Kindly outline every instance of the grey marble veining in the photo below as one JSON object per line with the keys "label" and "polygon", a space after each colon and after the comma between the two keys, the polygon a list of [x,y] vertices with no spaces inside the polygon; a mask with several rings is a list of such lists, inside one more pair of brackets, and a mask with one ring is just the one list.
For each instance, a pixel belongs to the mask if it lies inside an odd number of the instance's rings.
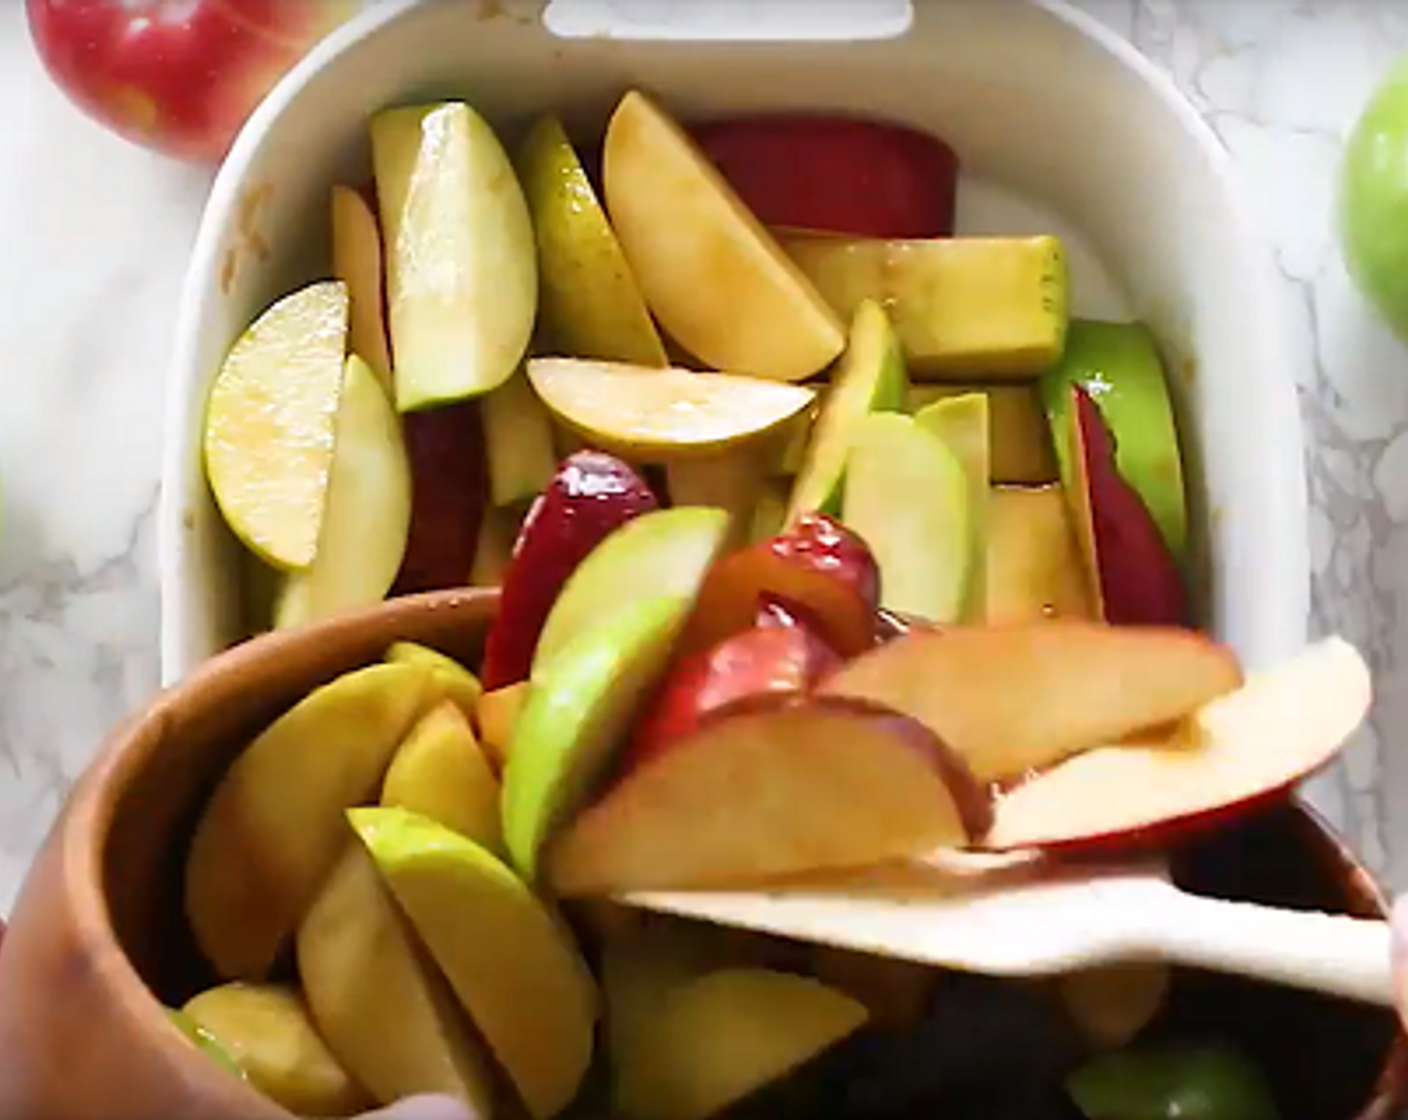
{"label": "grey marble veining", "polygon": [[[7,910],[29,860],[68,788],[109,728],[155,688],[157,603],[152,513],[157,488],[163,387],[177,293],[210,176],[125,145],[83,119],[46,80],[31,50],[20,4],[0,4],[0,233],[0,623],[0,912]],[[1341,632],[1372,655],[1380,694],[1371,726],[1337,770],[1313,783],[1311,798],[1342,825],[1369,862],[1399,888],[1408,886],[1408,352],[1377,324],[1345,278],[1332,231],[1335,180],[1344,134],[1385,67],[1408,46],[1408,3],[1403,0],[1078,0],[1171,75],[1228,146],[1267,218],[1293,312],[1295,369],[1308,436],[1315,630]]]}

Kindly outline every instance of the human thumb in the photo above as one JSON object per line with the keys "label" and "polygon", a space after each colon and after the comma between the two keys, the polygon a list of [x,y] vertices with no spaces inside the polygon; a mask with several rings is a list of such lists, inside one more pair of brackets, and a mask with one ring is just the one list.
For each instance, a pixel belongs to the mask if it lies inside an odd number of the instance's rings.
{"label": "human thumb", "polygon": [[355,1120],[479,1120],[476,1113],[456,1098],[444,1095],[428,1094],[406,1097],[384,1108],[362,1114]]}

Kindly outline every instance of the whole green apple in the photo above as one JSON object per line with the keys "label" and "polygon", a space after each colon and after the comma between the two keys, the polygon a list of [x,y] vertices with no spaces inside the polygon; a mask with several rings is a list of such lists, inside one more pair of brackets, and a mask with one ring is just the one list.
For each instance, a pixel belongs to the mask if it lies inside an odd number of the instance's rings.
{"label": "whole green apple", "polygon": [[1341,174],[1339,223],[1343,255],[1350,277],[1399,337],[1408,343],[1408,58],[1398,63],[1370,99],[1348,138]]}

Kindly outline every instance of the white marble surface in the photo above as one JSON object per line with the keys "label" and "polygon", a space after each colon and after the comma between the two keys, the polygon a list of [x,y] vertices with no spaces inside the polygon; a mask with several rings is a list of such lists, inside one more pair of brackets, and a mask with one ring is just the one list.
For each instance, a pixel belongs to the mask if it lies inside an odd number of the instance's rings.
{"label": "white marble surface", "polygon": [[[155,686],[157,605],[152,512],[157,489],[162,391],[177,293],[210,176],[127,146],[82,118],[45,78],[32,52],[19,3],[0,4],[0,432],[4,520],[0,535],[0,913],[7,910],[27,864],[70,786],[109,727]],[[1371,653],[1379,672],[1379,703],[1371,732],[1350,751],[1342,768],[1315,784],[1314,799],[1344,825],[1364,856],[1400,889],[1408,885],[1408,353],[1377,326],[1345,280],[1332,232],[1332,198],[1343,135],[1378,77],[1408,42],[1408,1],[1314,2],[1272,0],[1082,0],[1089,8],[1168,70],[1225,141],[1269,216],[1285,281],[1294,299],[1299,382],[1309,437],[1316,628],[1339,630]]]}

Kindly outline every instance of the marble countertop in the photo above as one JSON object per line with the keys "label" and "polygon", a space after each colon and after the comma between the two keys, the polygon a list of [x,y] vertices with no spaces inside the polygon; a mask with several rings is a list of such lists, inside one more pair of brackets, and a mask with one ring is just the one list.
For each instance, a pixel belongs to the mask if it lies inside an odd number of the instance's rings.
{"label": "marble countertop", "polygon": [[[21,4],[0,4],[0,214],[0,480],[4,506],[0,542],[0,913],[7,912],[30,859],[72,783],[110,727],[157,686],[157,583],[153,526],[165,375],[178,290],[210,180],[210,171],[179,165],[125,144],[84,119],[46,79],[30,47]],[[1408,42],[1408,6],[1366,0],[1080,0],[1169,72],[1227,144],[1268,217],[1295,312],[1296,370],[1308,438],[1315,629],[1339,631],[1371,654],[1378,671],[1379,700],[1372,726],[1336,771],[1314,782],[1311,798],[1342,825],[1369,863],[1399,889],[1408,887],[1408,672],[1408,354],[1374,321],[1345,278],[1332,230],[1332,201],[1343,136],[1377,79]]]}

